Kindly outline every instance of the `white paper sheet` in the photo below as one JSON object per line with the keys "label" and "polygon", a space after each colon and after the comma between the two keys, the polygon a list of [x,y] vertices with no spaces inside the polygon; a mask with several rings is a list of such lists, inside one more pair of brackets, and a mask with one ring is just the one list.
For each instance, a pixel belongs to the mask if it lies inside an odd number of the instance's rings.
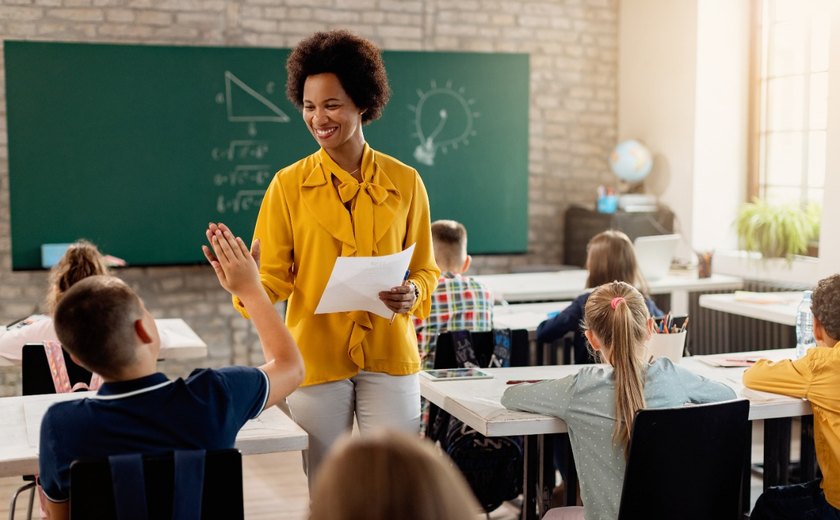
{"label": "white paper sheet", "polygon": [[393,314],[378,297],[378,293],[399,285],[402,283],[410,262],[415,245],[413,244],[402,252],[390,255],[371,257],[338,257],[315,313],[319,314],[360,310],[371,312],[389,320]]}

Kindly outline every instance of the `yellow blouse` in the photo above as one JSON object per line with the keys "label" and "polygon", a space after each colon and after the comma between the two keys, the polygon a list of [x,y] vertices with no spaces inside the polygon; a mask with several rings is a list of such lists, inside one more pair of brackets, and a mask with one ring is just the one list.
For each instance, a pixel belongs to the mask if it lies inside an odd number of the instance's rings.
{"label": "yellow blouse", "polygon": [[761,360],[743,373],[743,384],[749,388],[806,399],[810,401],[814,418],[814,441],[817,460],[823,476],[821,485],[827,501],[835,508],[840,508],[840,392],[840,342],[831,348],[819,347],[809,349],[806,356],[794,361],[786,360],[775,362]]}
{"label": "yellow blouse", "polygon": [[[428,195],[417,171],[393,158],[375,151],[365,144],[361,170],[363,181],[359,183],[337,165],[323,149],[279,171],[266,190],[253,236],[261,242],[260,272],[263,285],[272,301],[287,299],[286,322],[301,351],[306,370],[303,387],[353,377],[360,369],[397,375],[417,373],[420,366],[415,332],[410,314],[420,318],[428,317],[433,293],[440,273],[433,256]],[[387,319],[363,311],[323,314],[314,313],[338,256],[380,256],[399,252],[416,243],[410,265],[410,280],[418,289],[419,297],[410,313],[398,314],[391,325]],[[235,307],[247,317],[241,302],[234,297]],[[333,175],[345,182],[337,189],[332,180]],[[351,209],[345,208],[344,198]]]}

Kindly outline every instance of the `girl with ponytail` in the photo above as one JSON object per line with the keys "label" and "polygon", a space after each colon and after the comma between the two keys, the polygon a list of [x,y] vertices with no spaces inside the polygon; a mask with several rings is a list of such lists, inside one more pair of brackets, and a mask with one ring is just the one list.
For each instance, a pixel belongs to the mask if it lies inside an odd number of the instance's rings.
{"label": "girl with ponytail", "polygon": [[48,292],[45,301],[45,306],[49,315],[41,314],[34,314],[6,328],[0,337],[0,356],[16,364],[21,363],[21,352],[24,344],[58,340],[50,315],[66,291],[76,283],[90,276],[108,274],[108,269],[104,257],[93,243],[84,240],[79,240],[70,245],[63,256],[50,271]]}
{"label": "girl with ponytail", "polygon": [[[501,402],[507,408],[555,416],[566,422],[577,465],[586,520],[613,520],[617,518],[630,435],[635,412],[644,408],[661,408],[681,406],[688,403],[703,403],[734,399],[736,394],[729,387],[694,374],[673,364],[666,358],[646,360],[645,345],[654,327],[642,294],[627,283],[615,281],[599,286],[590,295],[585,306],[584,333],[602,365],[583,366],[578,373],[561,379],[513,386],[505,391]],[[584,508],[576,508],[567,518],[583,518]]]}

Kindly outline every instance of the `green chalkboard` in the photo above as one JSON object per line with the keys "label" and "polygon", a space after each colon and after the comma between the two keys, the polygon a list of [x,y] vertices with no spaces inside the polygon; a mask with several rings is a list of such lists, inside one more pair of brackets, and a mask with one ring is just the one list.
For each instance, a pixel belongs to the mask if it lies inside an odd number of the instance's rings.
{"label": "green chalkboard", "polygon": [[[223,220],[244,236],[250,236],[264,189],[276,171],[317,149],[299,114],[285,96],[285,62],[290,49],[150,46],[6,41],[5,54],[13,270],[40,268],[40,244],[69,242],[84,236],[132,265],[171,265],[201,262],[202,231],[208,221]],[[433,218],[453,218],[464,222],[470,233],[470,253],[523,253],[527,247],[527,180],[529,64],[527,55],[385,51],[384,55],[393,93],[382,118],[364,129],[370,145],[419,169],[429,192]]]}

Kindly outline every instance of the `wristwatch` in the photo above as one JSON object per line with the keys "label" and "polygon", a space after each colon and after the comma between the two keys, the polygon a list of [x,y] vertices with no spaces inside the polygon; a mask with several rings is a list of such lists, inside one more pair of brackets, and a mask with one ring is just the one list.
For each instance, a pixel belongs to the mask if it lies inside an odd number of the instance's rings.
{"label": "wristwatch", "polygon": [[413,287],[414,291],[415,298],[416,300],[419,299],[419,290],[414,282],[413,282],[409,280],[409,281],[406,282],[411,285]]}

